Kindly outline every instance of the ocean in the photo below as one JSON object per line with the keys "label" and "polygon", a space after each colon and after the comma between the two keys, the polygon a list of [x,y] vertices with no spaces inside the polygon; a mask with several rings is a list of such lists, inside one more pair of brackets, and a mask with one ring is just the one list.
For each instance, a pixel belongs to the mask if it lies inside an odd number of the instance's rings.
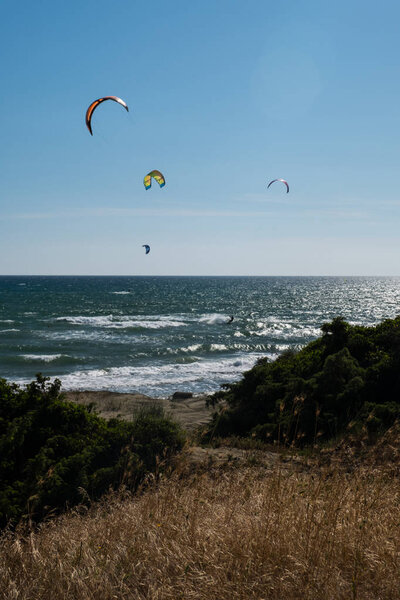
{"label": "ocean", "polygon": [[267,356],[273,359],[287,348],[299,348],[319,336],[321,324],[341,315],[352,324],[371,325],[400,314],[400,277],[148,277],[0,276],[0,377],[22,384],[31,381],[37,372],[61,379],[64,390],[108,390],[122,392],[139,392],[155,397],[166,397],[176,391],[199,393],[217,391],[223,383],[235,381],[261,357]]}

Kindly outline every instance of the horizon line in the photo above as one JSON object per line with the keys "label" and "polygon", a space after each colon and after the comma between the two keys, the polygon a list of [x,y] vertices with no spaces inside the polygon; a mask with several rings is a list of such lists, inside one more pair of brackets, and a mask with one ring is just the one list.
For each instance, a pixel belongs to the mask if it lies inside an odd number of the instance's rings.
{"label": "horizon line", "polygon": [[233,277],[294,277],[345,277],[400,277],[400,275],[390,274],[337,274],[287,274],[277,275],[255,274],[239,274],[231,275],[227,274],[223,275],[219,274],[185,274],[181,275],[173,274],[149,274],[145,275],[141,274],[44,274],[0,274],[0,277]]}

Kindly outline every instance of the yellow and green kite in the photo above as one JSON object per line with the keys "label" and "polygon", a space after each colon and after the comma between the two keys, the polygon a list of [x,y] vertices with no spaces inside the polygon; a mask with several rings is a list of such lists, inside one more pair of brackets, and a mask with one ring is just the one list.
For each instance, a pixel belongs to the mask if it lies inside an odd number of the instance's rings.
{"label": "yellow and green kite", "polygon": [[144,177],[144,185],[147,191],[151,186],[151,179],[154,178],[159,184],[162,188],[165,184],[165,179],[161,172],[157,170],[153,170]]}

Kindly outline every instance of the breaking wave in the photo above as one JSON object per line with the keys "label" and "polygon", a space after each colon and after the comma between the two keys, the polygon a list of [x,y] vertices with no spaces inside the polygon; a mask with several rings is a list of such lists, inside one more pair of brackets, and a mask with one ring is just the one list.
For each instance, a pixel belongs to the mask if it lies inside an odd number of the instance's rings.
{"label": "breaking wave", "polygon": [[82,325],[103,328],[126,329],[130,328],[149,329],[159,329],[171,327],[178,327],[187,325],[183,321],[163,316],[156,317],[118,316],[109,315],[105,316],[68,316],[58,317],[54,320],[69,323],[73,325]]}

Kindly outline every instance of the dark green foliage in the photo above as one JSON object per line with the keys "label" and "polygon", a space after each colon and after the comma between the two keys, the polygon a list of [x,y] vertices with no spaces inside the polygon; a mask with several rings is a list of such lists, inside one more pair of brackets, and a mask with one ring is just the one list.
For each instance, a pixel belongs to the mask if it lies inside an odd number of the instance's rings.
{"label": "dark green foliage", "polygon": [[60,395],[60,382],[48,383],[48,379],[39,375],[36,380],[23,389],[0,378],[0,526],[17,521],[24,515],[36,521],[52,511],[57,511],[88,499],[96,499],[110,488],[116,488],[122,483],[134,489],[147,473],[155,469],[159,456],[166,457],[183,446],[183,434],[178,425],[166,418],[160,410],[154,409],[140,412],[132,423],[116,420],[106,421],[82,406],[63,401]]}
{"label": "dark green foliage", "polygon": [[400,316],[393,320],[387,320],[375,327],[352,326],[339,317],[321,327],[323,333],[321,337],[297,352],[289,351],[284,353],[273,362],[263,358],[236,383],[227,385],[210,399],[210,404],[224,403],[224,407],[214,414],[213,421],[206,435],[206,439],[215,435],[224,436],[230,435],[251,436],[267,441],[278,440],[283,443],[301,446],[334,437],[348,429],[365,432],[371,438],[392,425],[400,416]]}

